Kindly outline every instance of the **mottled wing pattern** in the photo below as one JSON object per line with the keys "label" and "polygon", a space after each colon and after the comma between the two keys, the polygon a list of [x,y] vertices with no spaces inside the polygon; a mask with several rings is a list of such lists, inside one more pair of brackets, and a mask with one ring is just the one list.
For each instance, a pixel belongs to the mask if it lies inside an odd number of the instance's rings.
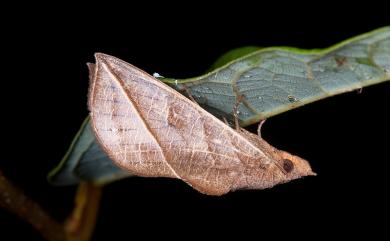
{"label": "mottled wing pattern", "polygon": [[120,166],[140,176],[153,176],[174,177],[182,179],[201,192],[212,194],[222,194],[229,191],[241,173],[260,164],[268,164],[269,161],[260,150],[238,133],[198,106],[180,94],[146,73],[129,64],[111,56],[96,53],[97,60],[94,77],[90,89],[89,107],[90,107],[93,126],[99,142],[113,160]]}

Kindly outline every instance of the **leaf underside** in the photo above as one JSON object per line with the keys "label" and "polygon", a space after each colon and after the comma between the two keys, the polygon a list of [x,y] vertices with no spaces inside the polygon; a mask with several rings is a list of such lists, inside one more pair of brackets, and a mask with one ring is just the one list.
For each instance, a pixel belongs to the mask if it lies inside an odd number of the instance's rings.
{"label": "leaf underside", "polygon": [[275,115],[320,99],[361,88],[370,85],[390,80],[390,28],[387,27],[352,39],[324,50],[303,50],[288,48],[265,48],[230,62],[211,72],[199,77],[175,81],[170,79],[166,79],[175,89],[182,89],[184,84],[195,100],[211,112],[216,109],[227,117],[232,116],[232,108],[237,101],[237,97],[241,95],[244,97],[239,108],[239,118],[242,126],[246,126]]}
{"label": "leaf underside", "polygon": [[[237,50],[236,56],[242,56],[232,61],[228,62],[235,54],[228,55],[217,62],[213,67],[224,65],[202,76],[183,80],[163,78],[161,80],[178,90],[188,89],[193,98],[207,110],[216,116],[231,119],[233,107],[237,100],[238,96],[242,95],[243,99],[239,107],[238,116],[243,127],[297,107],[334,95],[358,89],[374,84],[390,80],[390,26],[358,36],[323,50],[306,50],[284,47],[263,48],[257,51],[253,47],[245,49],[249,54],[243,56]],[[96,142],[89,125],[89,118],[87,118],[59,166],[49,174],[49,182],[58,185],[66,185],[75,184],[83,180],[100,184],[104,184],[133,175],[116,167]]]}
{"label": "leaf underside", "polygon": [[63,185],[70,185],[79,183],[81,181],[93,182],[97,184],[103,184],[126,177],[132,176],[132,174],[117,167],[101,149],[95,138],[90,125],[90,119],[88,116],[83,123],[79,131],[73,141],[67,153],[61,162],[48,176],[50,182],[54,184]]}

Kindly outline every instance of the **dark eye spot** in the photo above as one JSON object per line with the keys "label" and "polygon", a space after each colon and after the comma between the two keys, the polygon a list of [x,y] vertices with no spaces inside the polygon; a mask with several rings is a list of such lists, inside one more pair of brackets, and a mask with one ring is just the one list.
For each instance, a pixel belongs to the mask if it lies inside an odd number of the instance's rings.
{"label": "dark eye spot", "polygon": [[288,173],[290,173],[294,168],[294,166],[293,162],[287,159],[284,159],[283,162],[283,169]]}

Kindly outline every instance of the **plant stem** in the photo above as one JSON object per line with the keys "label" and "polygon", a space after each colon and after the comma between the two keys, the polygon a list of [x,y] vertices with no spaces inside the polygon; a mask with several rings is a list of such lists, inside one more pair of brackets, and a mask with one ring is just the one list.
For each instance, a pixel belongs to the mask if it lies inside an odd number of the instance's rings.
{"label": "plant stem", "polygon": [[90,183],[80,183],[78,189],[75,201],[75,206],[72,213],[69,217],[65,223],[65,229],[68,235],[68,239],[72,241],[88,241],[91,237],[94,230],[95,225],[101,197],[101,187],[94,185]]}
{"label": "plant stem", "polygon": [[21,218],[31,224],[34,228],[38,230],[45,239],[51,241],[88,241],[92,236],[95,225],[101,197],[101,187],[88,183],[81,183],[79,185],[75,200],[75,207],[65,224],[61,224],[52,219],[38,204],[23,194],[23,192],[9,181],[5,177],[0,170],[0,206],[19,216]]}
{"label": "plant stem", "polygon": [[33,227],[39,231],[44,238],[50,241],[67,241],[67,236],[64,229],[62,225],[54,220],[43,210],[41,206],[26,196],[24,194],[22,191],[5,178],[5,177],[0,170],[0,206],[4,208],[17,215],[32,225]]}

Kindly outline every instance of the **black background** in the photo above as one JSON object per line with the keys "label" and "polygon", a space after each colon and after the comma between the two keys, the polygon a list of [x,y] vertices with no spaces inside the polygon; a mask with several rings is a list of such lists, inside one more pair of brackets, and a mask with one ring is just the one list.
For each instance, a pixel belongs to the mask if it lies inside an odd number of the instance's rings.
{"label": "black background", "polygon": [[[11,16],[3,18],[1,54],[2,62],[1,87],[2,155],[0,159],[0,170],[59,220],[63,220],[72,208],[75,187],[52,187],[46,181],[46,173],[59,162],[87,113],[86,98],[88,83],[86,62],[93,62],[93,52],[102,52],[116,56],[150,73],[157,72],[164,76],[181,78],[197,76],[205,72],[217,57],[230,49],[246,45],[267,46],[284,45],[305,48],[320,48],[329,46],[350,37],[390,24],[390,18],[381,7],[356,10],[310,5],[294,8],[284,5],[269,7],[258,2],[219,6],[181,4],[169,6],[151,4],[143,7],[136,6],[96,4],[88,6],[26,6],[10,9]],[[205,237],[207,230],[217,236],[234,234],[253,235],[259,239],[265,235],[299,237],[333,237],[341,235],[349,236],[357,234],[380,235],[383,231],[379,218],[387,218],[389,200],[386,196],[388,170],[385,166],[389,160],[388,154],[390,82],[362,89],[362,94],[354,92],[326,99],[269,119],[263,127],[263,137],[273,145],[303,157],[309,161],[319,176],[301,179],[264,191],[240,191],[220,197],[203,196],[179,180],[134,178],[114,183],[105,188],[95,234],[92,240],[131,240],[134,236],[168,238]],[[0,209],[0,240],[41,240],[39,234],[28,225],[4,210]],[[187,236],[180,236],[177,230],[185,231]]]}

